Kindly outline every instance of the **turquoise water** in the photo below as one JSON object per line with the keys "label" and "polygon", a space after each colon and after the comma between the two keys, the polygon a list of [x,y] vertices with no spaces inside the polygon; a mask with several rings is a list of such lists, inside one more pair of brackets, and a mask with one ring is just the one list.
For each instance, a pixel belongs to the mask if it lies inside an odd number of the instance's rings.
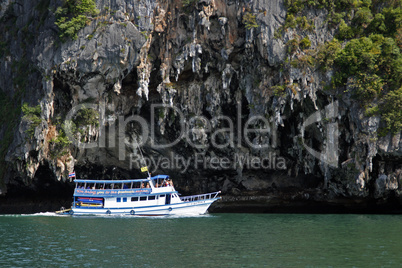
{"label": "turquoise water", "polygon": [[31,215],[10,215],[0,216],[0,267],[370,267],[399,267],[402,263],[402,216],[396,215],[320,215],[298,214],[214,214],[197,217],[156,218],[148,217],[82,217],[54,216],[50,213]]}

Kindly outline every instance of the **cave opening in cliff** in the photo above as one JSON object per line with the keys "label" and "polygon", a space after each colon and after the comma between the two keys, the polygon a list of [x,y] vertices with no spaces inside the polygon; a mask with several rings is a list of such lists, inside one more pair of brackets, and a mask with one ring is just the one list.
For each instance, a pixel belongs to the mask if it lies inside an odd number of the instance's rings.
{"label": "cave opening in cliff", "polygon": [[35,174],[33,181],[34,186],[37,190],[38,195],[42,198],[52,198],[52,199],[60,197],[61,198],[71,198],[73,192],[74,186],[72,182],[68,181],[59,181],[54,174],[50,167],[46,164],[41,164]]}
{"label": "cave opening in cliff", "polygon": [[[320,170],[319,160],[317,159],[306,150],[306,146],[318,152],[323,151],[324,141],[326,137],[321,130],[322,126],[321,122],[316,122],[309,125],[304,129],[304,133],[301,133],[301,126],[306,119],[317,111],[315,104],[310,98],[305,98],[302,103],[300,102],[294,103],[292,108],[288,102],[283,110],[282,115],[283,125],[278,126],[278,136],[280,143],[279,149],[280,151],[280,155],[288,159],[288,164],[287,168],[289,173],[289,177],[291,177],[302,185],[308,185],[308,188],[315,188],[322,184],[324,176],[321,169]],[[317,107],[325,107],[325,101],[321,100],[319,103],[317,100]],[[301,158],[305,160],[302,168],[297,164]]]}
{"label": "cave opening in cliff", "polygon": [[35,174],[35,175],[31,182],[25,181],[18,177],[15,177],[12,183],[8,185],[8,196],[16,198],[16,197],[25,198],[44,199],[61,196],[67,196],[71,197],[73,187],[67,183],[62,181],[58,181],[54,173],[48,165],[49,164],[40,164]]}
{"label": "cave opening in cliff", "polygon": [[[377,153],[375,157],[372,160],[372,170],[370,173],[370,179],[368,182],[368,187],[371,195],[374,196],[374,193],[378,190],[376,185],[381,176],[385,176],[386,173],[386,183],[394,184],[397,185],[402,178],[402,157],[389,154],[381,153]],[[388,194],[388,198],[392,197],[396,198],[394,191],[390,191]],[[402,205],[402,199],[401,202]]]}
{"label": "cave opening in cliff", "polygon": [[339,120],[339,138],[338,140],[339,144],[339,148],[342,150],[339,150],[339,163],[343,163],[351,159],[352,149],[355,142],[353,136],[351,134],[353,130],[350,129],[350,122],[348,117],[343,117],[342,120]]}
{"label": "cave opening in cliff", "polygon": [[70,87],[64,78],[59,75],[55,75],[53,80],[54,90],[54,113],[56,116],[60,114],[60,115],[67,114],[68,110],[71,109],[72,92]]}
{"label": "cave opening in cliff", "polygon": [[125,77],[122,81],[122,88],[121,92],[123,95],[130,96],[136,96],[137,92],[138,84],[138,79],[137,68],[133,68],[133,70],[125,76]]}
{"label": "cave opening in cliff", "polygon": [[73,183],[61,181],[58,181],[53,172],[47,163],[46,163],[39,166],[32,181],[25,181],[19,177],[14,177],[13,181],[7,185],[8,190],[6,196],[0,198],[0,213],[32,213],[48,211],[55,211],[60,209],[60,207],[70,207],[71,204],[74,187]]}

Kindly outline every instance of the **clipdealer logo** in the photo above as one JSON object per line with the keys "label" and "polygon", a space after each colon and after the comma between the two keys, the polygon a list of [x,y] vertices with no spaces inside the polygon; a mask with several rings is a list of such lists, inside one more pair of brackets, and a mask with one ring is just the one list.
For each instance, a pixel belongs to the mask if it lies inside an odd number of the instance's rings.
{"label": "clipdealer logo", "polygon": [[[271,131],[272,125],[266,117],[259,115],[251,116],[244,122],[242,121],[241,104],[238,104],[236,122],[227,116],[217,116],[210,119],[200,115],[186,118],[182,111],[176,107],[164,104],[152,104],[150,112],[150,123],[139,115],[123,116],[116,116],[112,113],[111,120],[106,118],[106,107],[105,103],[95,104],[84,103],[73,107],[68,113],[64,122],[64,130],[70,141],[77,147],[83,149],[113,147],[117,146],[119,160],[126,160],[127,146],[135,152],[129,154],[130,169],[140,164],[139,154],[135,153],[137,149],[147,143],[155,150],[170,148],[176,146],[182,139],[193,148],[206,150],[211,147],[218,149],[242,147],[244,142],[251,150],[273,149],[277,147],[276,131]],[[270,153],[266,156],[254,156],[249,153],[245,154],[237,153],[231,157],[217,157],[196,153],[191,157],[185,157],[177,155],[159,157],[158,159],[151,157],[143,159],[147,165],[156,168],[187,170],[191,164],[194,168],[213,169],[245,168],[250,169],[286,169],[286,158]],[[303,123],[301,127],[302,144],[307,151],[316,158],[330,166],[337,167],[338,157],[338,126],[337,122],[330,122],[338,115],[338,102],[326,105],[325,110],[316,112],[308,117]],[[81,109],[91,109],[99,112],[98,138],[91,142],[82,142],[73,132],[73,119]],[[155,127],[159,124],[155,121],[157,111],[174,113],[176,118],[179,118],[180,130],[174,140],[163,144],[157,142],[156,131]],[[318,152],[306,144],[304,137],[305,129],[312,124],[325,121],[326,125],[326,146],[324,152]],[[128,124],[135,124],[140,127],[141,133],[134,135],[138,138],[131,141],[126,134]],[[220,125],[225,127],[216,128]]]}

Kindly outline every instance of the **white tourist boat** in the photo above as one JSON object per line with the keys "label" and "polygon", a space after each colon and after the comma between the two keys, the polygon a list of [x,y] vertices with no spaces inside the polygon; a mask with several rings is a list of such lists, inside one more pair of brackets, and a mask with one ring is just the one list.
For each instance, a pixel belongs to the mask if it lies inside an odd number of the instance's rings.
{"label": "white tourist boat", "polygon": [[122,180],[89,180],[75,179],[75,188],[73,198],[73,203],[71,209],[58,211],[58,213],[74,215],[134,215],[151,216],[174,215],[194,215],[205,214],[212,203],[220,198],[218,192],[182,197],[175,189],[171,180],[168,175],[158,175],[144,179]]}

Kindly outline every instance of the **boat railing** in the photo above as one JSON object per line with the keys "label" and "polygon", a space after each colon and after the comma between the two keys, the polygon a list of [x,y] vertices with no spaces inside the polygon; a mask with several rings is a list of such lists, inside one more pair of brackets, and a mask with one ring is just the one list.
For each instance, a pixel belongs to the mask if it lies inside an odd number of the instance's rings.
{"label": "boat railing", "polygon": [[186,202],[198,201],[205,200],[213,199],[218,197],[219,193],[221,193],[221,191],[217,191],[219,192],[208,193],[206,194],[194,195],[190,196],[180,197],[181,201]]}

